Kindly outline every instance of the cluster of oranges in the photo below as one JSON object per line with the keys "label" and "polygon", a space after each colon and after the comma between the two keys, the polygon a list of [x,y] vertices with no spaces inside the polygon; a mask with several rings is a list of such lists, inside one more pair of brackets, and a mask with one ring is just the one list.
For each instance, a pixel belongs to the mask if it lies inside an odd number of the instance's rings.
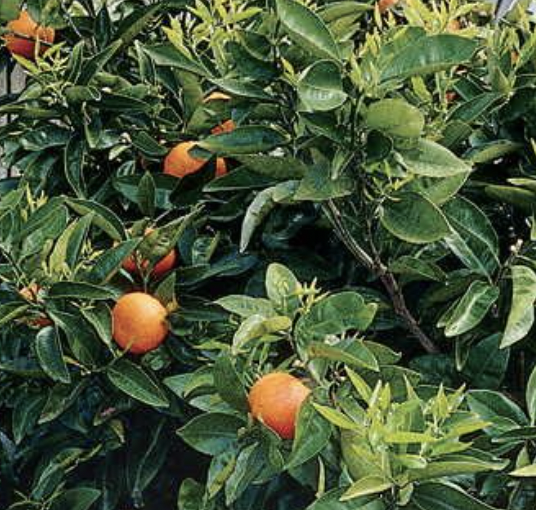
{"label": "cluster of oranges", "polygon": [[[131,292],[122,296],[116,303],[112,311],[114,340],[124,350],[134,354],[144,354],[157,348],[165,341],[169,332],[166,307],[157,299],[146,292]],[[262,422],[283,439],[294,439],[299,410],[310,394],[310,390],[301,380],[287,373],[274,372],[260,378],[252,387],[248,396],[250,411],[254,419]],[[8,33],[5,37],[6,46],[11,53],[29,59],[34,59],[38,50],[41,55],[55,39],[54,29],[38,25],[31,17],[27,11],[21,11],[19,18],[8,24]],[[186,141],[178,144],[169,152],[164,162],[164,173],[179,178],[200,171],[209,161],[192,156],[190,152],[198,143],[194,141]],[[174,268],[178,258],[177,250],[172,249],[168,254],[156,263],[151,271],[151,276],[158,279]],[[127,258],[123,263],[123,269],[132,274],[138,275],[149,267],[149,261],[136,254]],[[23,288],[20,292],[21,297],[32,303],[42,302],[42,289],[35,283]],[[27,321],[32,327],[41,328],[52,325],[52,321],[45,315],[41,313]],[[211,129],[213,135],[232,131],[235,127],[234,121],[230,119]],[[220,92],[214,92],[204,99],[205,104],[214,101],[230,101],[230,96]],[[227,165],[224,158],[216,158],[216,176],[221,176],[227,173]],[[146,237],[154,231],[149,228],[145,232]]]}
{"label": "cluster of oranges", "polygon": [[[197,146],[196,141],[188,141],[180,143],[173,148],[166,157],[164,163],[164,173],[176,177],[181,178],[199,171],[207,164],[208,160],[194,157],[189,152]],[[212,134],[219,134],[233,131],[236,125],[232,119],[228,119],[211,130]],[[209,103],[213,101],[230,101],[230,96],[220,92],[214,92],[205,98],[204,102]],[[216,176],[218,177],[227,174],[227,165],[224,158],[217,158],[216,165]]]}

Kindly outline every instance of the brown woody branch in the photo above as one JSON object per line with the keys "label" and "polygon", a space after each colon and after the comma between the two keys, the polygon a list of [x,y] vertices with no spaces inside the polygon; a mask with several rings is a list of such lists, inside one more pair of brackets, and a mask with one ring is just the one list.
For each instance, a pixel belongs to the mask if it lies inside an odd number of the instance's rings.
{"label": "brown woody branch", "polygon": [[426,334],[421,328],[419,324],[407,306],[403,293],[395,277],[381,261],[377,253],[374,258],[364,249],[359,245],[348,230],[342,219],[339,211],[333,201],[330,200],[325,208],[327,214],[335,229],[336,233],[352,254],[358,261],[379,278],[386,290],[392,303],[394,311],[403,321],[409,331],[420,343],[425,350],[430,354],[439,353],[440,349],[437,346]]}

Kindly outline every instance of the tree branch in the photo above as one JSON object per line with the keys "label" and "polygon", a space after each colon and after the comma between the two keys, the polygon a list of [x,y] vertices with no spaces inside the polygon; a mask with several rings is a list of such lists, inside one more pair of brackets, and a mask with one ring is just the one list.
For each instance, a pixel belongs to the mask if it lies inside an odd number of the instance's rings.
{"label": "tree branch", "polygon": [[421,328],[419,324],[407,306],[403,293],[395,277],[381,261],[377,253],[374,258],[365,251],[355,240],[344,224],[339,211],[333,201],[329,200],[324,209],[329,219],[333,225],[338,236],[357,260],[380,279],[388,294],[393,306],[395,312],[404,322],[407,328],[410,332],[420,343],[427,353],[432,354],[439,353],[440,349],[437,346],[426,334]]}

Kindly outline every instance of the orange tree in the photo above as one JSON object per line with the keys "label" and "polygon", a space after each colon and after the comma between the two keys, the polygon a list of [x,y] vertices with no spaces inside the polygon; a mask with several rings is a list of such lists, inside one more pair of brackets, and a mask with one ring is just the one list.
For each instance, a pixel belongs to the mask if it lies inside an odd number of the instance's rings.
{"label": "orange tree", "polygon": [[520,6],[502,27],[490,25],[490,4],[473,2],[385,2],[270,0],[59,1],[1,0],[3,63],[16,62],[28,76],[23,91],[0,98],[0,113],[9,117],[0,130],[2,165],[12,167],[18,176],[0,181],[0,441],[1,506],[10,509],[121,510],[131,508],[197,510],[293,509],[528,510],[534,507],[535,380],[532,326],[535,296],[533,161],[534,23]]}

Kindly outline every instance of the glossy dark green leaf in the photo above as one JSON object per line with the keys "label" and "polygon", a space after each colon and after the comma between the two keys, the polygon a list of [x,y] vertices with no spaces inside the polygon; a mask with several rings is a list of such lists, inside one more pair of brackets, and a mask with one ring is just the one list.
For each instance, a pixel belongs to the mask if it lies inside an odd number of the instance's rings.
{"label": "glossy dark green leaf", "polygon": [[421,139],[415,147],[409,150],[400,151],[405,165],[409,171],[418,175],[437,178],[446,177],[451,177],[458,174],[467,174],[471,171],[471,167],[446,148],[430,140]]}
{"label": "glossy dark green leaf", "polygon": [[459,259],[470,269],[484,275],[492,274],[499,264],[498,257],[498,239],[496,231],[487,217],[476,205],[464,198],[458,196],[446,204],[442,209],[451,227],[451,232],[445,239],[446,244]]}
{"label": "glossy dark green leaf", "polygon": [[424,75],[444,70],[463,63],[471,59],[477,48],[477,41],[464,37],[447,34],[440,34],[420,38],[401,48],[385,65],[381,73],[381,80],[403,79],[417,75]]}
{"label": "glossy dark green leaf", "polygon": [[296,428],[296,435],[294,440],[291,454],[287,464],[287,469],[293,469],[303,464],[321,452],[327,445],[331,436],[332,430],[331,424],[323,417],[319,413],[307,400],[301,407],[298,416],[298,420]]}
{"label": "glossy dark green leaf", "polygon": [[69,207],[79,214],[84,215],[91,213],[95,215],[93,222],[113,239],[119,241],[125,239],[126,235],[125,229],[121,220],[116,214],[107,207],[95,201],[71,198],[66,201]]}
{"label": "glossy dark green leaf", "polygon": [[347,100],[347,94],[343,91],[341,69],[335,62],[328,60],[321,60],[316,62],[306,69],[301,76],[298,82],[297,89],[299,97],[306,110],[311,111],[328,111],[339,107]]}
{"label": "glossy dark green leaf", "polygon": [[158,408],[164,408],[169,406],[169,402],[164,392],[142,368],[130,361],[122,359],[110,366],[106,372],[108,378],[113,385],[126,394],[139,401],[150,406]]}
{"label": "glossy dark green leaf", "polygon": [[85,181],[83,172],[84,168],[84,163],[86,155],[86,149],[84,141],[76,136],[73,136],[66,145],[64,152],[64,167],[67,180],[77,196],[83,198],[85,195]]}
{"label": "glossy dark green leaf", "polygon": [[441,325],[445,325],[445,337],[451,337],[458,336],[471,330],[477,326],[484,318],[493,304],[499,298],[499,289],[492,285],[479,281],[475,281],[470,286],[462,297],[453,308],[448,311],[445,316],[447,322],[440,320]]}
{"label": "glossy dark green leaf", "polygon": [[525,338],[533,326],[534,320],[534,304],[536,301],[536,273],[529,267],[520,265],[516,265],[511,268],[512,282],[512,297],[511,306],[506,326],[501,343],[501,348],[510,346]]}
{"label": "glossy dark green leaf", "polygon": [[156,184],[150,172],[146,172],[141,179],[138,186],[138,204],[142,213],[147,216],[152,217],[154,214],[156,207]]}
{"label": "glossy dark green leaf", "polygon": [[295,0],[276,0],[277,14],[280,21],[287,32],[298,44],[308,51],[319,57],[325,58],[326,57],[337,60],[339,59],[339,50],[335,41],[332,35],[327,27],[319,16],[307,7]]}
{"label": "glossy dark green leaf", "polygon": [[479,415],[481,419],[487,421],[491,424],[489,428],[493,435],[499,435],[517,428],[528,425],[528,420],[521,408],[506,396],[498,392],[487,390],[475,390],[468,393],[467,400],[471,411]]}
{"label": "glossy dark green leaf", "polygon": [[484,502],[479,501],[462,490],[453,485],[449,485],[435,482],[418,485],[415,489],[413,498],[419,509],[426,510],[496,510]]}
{"label": "glossy dark green leaf", "polygon": [[41,366],[47,375],[55,381],[66,383],[70,383],[70,376],[64,359],[62,347],[58,333],[54,327],[49,326],[39,331],[36,337],[35,346],[37,357]]}
{"label": "glossy dark green leaf", "polygon": [[87,275],[88,282],[98,285],[106,284],[119,270],[124,262],[134,251],[141,242],[137,239],[132,239],[120,243],[117,245],[107,250],[96,259],[93,266]]}
{"label": "glossy dark green leaf", "polygon": [[364,119],[369,129],[377,130],[385,133],[389,135],[404,138],[418,138],[421,134],[424,128],[425,121],[424,116],[418,108],[401,99],[386,99],[373,103],[367,108]]}
{"label": "glossy dark green leaf", "polygon": [[190,446],[200,452],[213,456],[223,452],[236,442],[239,429],[245,426],[245,422],[236,416],[220,413],[206,413],[195,418],[188,423],[177,432],[181,438]]}
{"label": "glossy dark green leaf", "polygon": [[205,68],[203,64],[183,54],[170,43],[166,43],[147,47],[144,48],[145,51],[154,62],[156,65],[172,67],[180,69],[202,76],[209,76],[209,71]]}
{"label": "glossy dark green leaf", "polygon": [[391,233],[395,236],[409,243],[422,244],[438,241],[448,235],[450,231],[447,221],[440,209],[436,207],[433,203],[424,197],[416,193],[406,192],[408,193],[402,193],[395,198],[384,203],[381,210],[381,221],[383,226]]}
{"label": "glossy dark green leaf", "polygon": [[234,408],[243,412],[247,412],[249,408],[247,397],[244,387],[244,383],[234,366],[231,360],[228,356],[220,356],[216,361],[213,368],[214,385],[219,394],[222,399]]}
{"label": "glossy dark green leaf", "polygon": [[288,143],[288,136],[280,130],[265,126],[259,125],[249,125],[235,128],[233,131],[209,136],[198,144],[200,147],[219,155],[248,154],[252,154],[270,150]]}
{"label": "glossy dark green leaf", "polygon": [[108,300],[116,298],[116,291],[100,286],[88,283],[63,281],[52,285],[49,290],[48,295],[49,299],[63,299],[67,298],[71,299],[92,300]]}

